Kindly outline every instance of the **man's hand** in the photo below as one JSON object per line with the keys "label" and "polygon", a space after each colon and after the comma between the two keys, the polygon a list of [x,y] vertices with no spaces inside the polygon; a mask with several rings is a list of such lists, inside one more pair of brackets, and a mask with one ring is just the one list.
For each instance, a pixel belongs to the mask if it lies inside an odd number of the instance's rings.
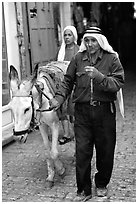
{"label": "man's hand", "polygon": [[99,72],[95,67],[91,66],[87,66],[86,65],[85,70],[89,77],[93,79],[97,76]]}
{"label": "man's hand", "polygon": [[49,100],[50,109],[53,110],[54,108],[55,112],[60,106],[59,102],[54,98],[53,98]]}

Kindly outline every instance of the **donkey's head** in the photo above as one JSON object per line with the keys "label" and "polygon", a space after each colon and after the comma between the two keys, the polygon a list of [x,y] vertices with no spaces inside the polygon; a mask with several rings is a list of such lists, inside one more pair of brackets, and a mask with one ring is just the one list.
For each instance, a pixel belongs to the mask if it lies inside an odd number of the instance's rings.
{"label": "donkey's head", "polygon": [[10,107],[12,111],[14,119],[14,138],[17,140],[24,142],[26,141],[28,133],[30,126],[31,121],[33,114],[33,104],[32,93],[31,95],[32,88],[37,77],[37,75],[38,65],[37,65],[34,70],[34,73],[32,79],[21,81],[19,79],[18,73],[16,69],[12,66],[10,66],[10,71],[9,75],[11,92],[12,92],[12,98],[10,103]]}

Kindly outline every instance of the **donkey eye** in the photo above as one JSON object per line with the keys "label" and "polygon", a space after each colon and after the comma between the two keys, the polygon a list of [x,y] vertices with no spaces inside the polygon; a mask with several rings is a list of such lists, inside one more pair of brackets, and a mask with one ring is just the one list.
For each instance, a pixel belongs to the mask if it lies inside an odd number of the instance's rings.
{"label": "donkey eye", "polygon": [[29,111],[30,108],[26,108],[24,111],[25,114],[28,110]]}

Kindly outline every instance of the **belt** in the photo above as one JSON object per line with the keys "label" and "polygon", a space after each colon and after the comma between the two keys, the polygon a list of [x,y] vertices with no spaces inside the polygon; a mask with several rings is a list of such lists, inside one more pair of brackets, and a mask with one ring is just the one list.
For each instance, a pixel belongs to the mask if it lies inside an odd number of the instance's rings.
{"label": "belt", "polygon": [[90,104],[92,106],[99,106],[105,104],[109,104],[111,102],[98,101],[93,100]]}

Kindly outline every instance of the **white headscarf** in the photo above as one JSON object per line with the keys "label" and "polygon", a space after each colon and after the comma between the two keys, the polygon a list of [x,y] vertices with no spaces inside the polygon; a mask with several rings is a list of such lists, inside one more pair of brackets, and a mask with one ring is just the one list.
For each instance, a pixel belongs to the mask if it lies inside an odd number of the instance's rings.
{"label": "white headscarf", "polygon": [[64,34],[65,30],[69,29],[70,30],[71,30],[74,36],[74,43],[77,44],[77,41],[78,37],[76,28],[73,26],[66,26],[63,31],[62,36],[62,40],[63,38],[62,43],[58,54],[57,61],[64,61],[65,53],[65,49],[66,45],[64,39]]}
{"label": "white headscarf", "polygon": [[104,35],[97,33],[85,33],[82,40],[80,47],[79,52],[82,52],[87,49],[86,48],[84,41],[84,38],[88,37],[92,37],[96,38],[96,39],[98,42],[101,48],[106,51],[110,53],[115,53],[118,58],[118,53],[113,50],[113,49],[109,44],[106,37]]}

